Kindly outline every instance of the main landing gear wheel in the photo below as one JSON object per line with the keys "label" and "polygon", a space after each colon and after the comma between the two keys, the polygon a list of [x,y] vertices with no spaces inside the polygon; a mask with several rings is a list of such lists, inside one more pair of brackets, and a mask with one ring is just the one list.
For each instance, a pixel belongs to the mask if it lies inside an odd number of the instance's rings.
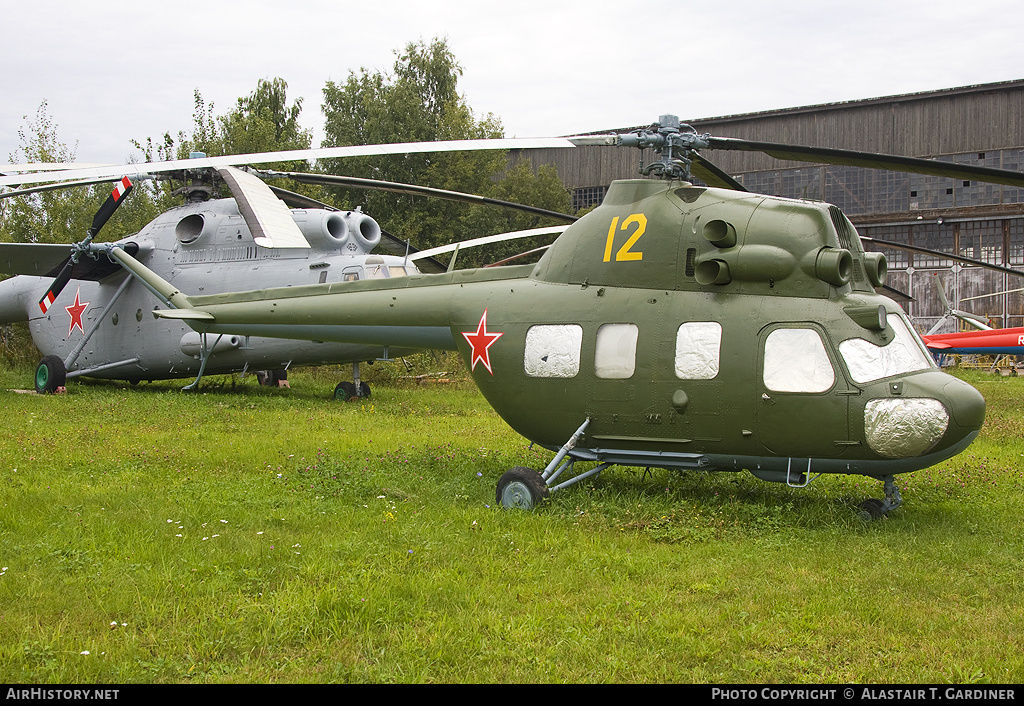
{"label": "main landing gear wheel", "polygon": [[348,381],[341,381],[336,387],[333,395],[335,399],[346,401],[351,401],[358,398],[367,399],[370,397],[370,389],[367,383],[361,382],[359,388],[359,394],[357,394],[355,383]]}
{"label": "main landing gear wheel", "polygon": [[287,380],[287,369],[274,369],[276,370],[256,371],[257,382],[262,386],[285,387],[289,387]]}
{"label": "main landing gear wheel", "polygon": [[66,369],[62,359],[54,355],[47,355],[41,360],[36,369],[35,376],[35,389],[38,394],[51,394],[63,389],[66,383]]}
{"label": "main landing gear wheel", "polygon": [[528,510],[538,507],[548,497],[549,492],[541,475],[532,469],[521,467],[517,467],[508,471],[502,476],[497,485],[496,496],[496,503],[508,509],[514,508]]}

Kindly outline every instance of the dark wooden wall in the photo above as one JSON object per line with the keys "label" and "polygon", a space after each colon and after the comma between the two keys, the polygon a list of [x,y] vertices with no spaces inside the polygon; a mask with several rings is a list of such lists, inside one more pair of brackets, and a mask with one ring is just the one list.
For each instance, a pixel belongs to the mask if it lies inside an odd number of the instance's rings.
{"label": "dark wooden wall", "polygon": [[[701,133],[763,141],[859,150],[918,157],[932,157],[970,152],[1024,147],[1024,80],[921,93],[714,118],[684,120]],[[614,180],[636,176],[640,152],[631,148],[585,147],[572,149],[532,150],[522,154],[536,164],[555,164],[564,183],[571,188],[606,185]],[[755,153],[710,151],[704,155],[730,174],[787,168],[799,165]],[[597,132],[629,131],[637,126],[592,131]]]}
{"label": "dark wooden wall", "polygon": [[[683,120],[701,133],[771,142],[849,149],[928,158],[989,152],[988,165],[1024,172],[1024,80],[723,117]],[[954,307],[962,299],[1024,287],[1024,279],[977,267],[913,260],[892,251],[889,281],[894,288],[913,297],[901,300],[920,332],[926,332],[944,313],[937,287],[940,281]],[[513,159],[529,159],[534,165],[553,164],[569,190],[607,186],[613,179],[636,178],[642,153],[632,148],[584,147],[572,149],[530,150],[513,155]],[[944,214],[951,248],[956,242],[951,215],[960,221],[983,218],[1015,219],[1014,239],[1022,239],[1020,223],[1024,216],[1024,203],[997,196],[988,203],[975,198],[971,206],[919,212],[899,199],[874,199],[874,203],[891,204],[876,211],[850,214],[862,234],[883,237],[886,231],[879,223],[923,218],[942,224]],[[809,166],[782,161],[758,153],[706,151],[702,154],[732,176]],[[993,317],[996,326],[1024,326],[1024,293],[1012,293],[963,302],[962,309]],[[643,125],[593,130],[589,132],[627,132]],[[1003,228],[1006,221],[994,220],[988,228]],[[884,189],[893,182],[879,179],[876,188]],[[1024,270],[1020,263],[1012,264],[1005,254],[1001,262]],[[944,325],[942,332],[954,330],[954,320]],[[991,163],[995,151],[1001,151],[995,164]],[[1005,243],[1003,253],[1010,252],[1010,243]]]}

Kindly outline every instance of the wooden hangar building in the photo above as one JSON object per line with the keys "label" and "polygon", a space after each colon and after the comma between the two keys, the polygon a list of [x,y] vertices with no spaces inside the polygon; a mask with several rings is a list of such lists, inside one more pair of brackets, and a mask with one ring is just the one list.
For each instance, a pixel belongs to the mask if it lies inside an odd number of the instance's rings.
{"label": "wooden hangar building", "polygon": [[[704,150],[702,154],[753,192],[824,201],[839,206],[856,225],[860,234],[878,240],[927,248],[1020,270],[1024,275],[1024,189],[987,183],[852,167],[783,162],[759,153]],[[1024,172],[1024,79],[918,93],[713,118],[684,120],[700,134],[927,158]],[[866,244],[866,249],[882,249],[889,264],[888,286],[911,299],[889,292],[902,303],[922,333],[930,331],[946,314],[937,287],[943,287],[949,302],[955,308],[990,317],[996,327],[1024,326],[1024,292],[1008,292],[1024,287],[1024,278],[935,256]],[[532,150],[525,154],[535,164],[553,164],[572,194],[575,208],[582,209],[599,203],[613,179],[636,178],[641,153],[633,148],[584,147],[571,150]],[[936,332],[949,332],[963,326],[950,316]],[[597,132],[628,132],[639,126]]]}

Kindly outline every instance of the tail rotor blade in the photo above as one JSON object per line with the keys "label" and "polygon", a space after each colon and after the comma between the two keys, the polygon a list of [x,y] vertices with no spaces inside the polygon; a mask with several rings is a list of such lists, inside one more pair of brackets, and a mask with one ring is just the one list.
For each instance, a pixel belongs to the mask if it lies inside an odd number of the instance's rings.
{"label": "tail rotor blade", "polygon": [[125,176],[116,184],[111,194],[96,213],[93,220],[89,233],[90,238],[94,237],[105,224],[132,189],[133,185],[129,178]]}
{"label": "tail rotor blade", "polygon": [[48,312],[49,307],[67,284],[71,278],[74,262],[69,258],[48,289],[39,302],[39,306],[43,314]]}
{"label": "tail rotor blade", "polygon": [[[96,213],[86,237],[85,243],[91,241],[105,224],[132,189],[133,185],[126,175],[116,185],[111,194]],[[73,270],[78,260],[81,244],[79,244],[68,259],[48,289],[39,302],[40,311],[45,314],[72,277]]]}

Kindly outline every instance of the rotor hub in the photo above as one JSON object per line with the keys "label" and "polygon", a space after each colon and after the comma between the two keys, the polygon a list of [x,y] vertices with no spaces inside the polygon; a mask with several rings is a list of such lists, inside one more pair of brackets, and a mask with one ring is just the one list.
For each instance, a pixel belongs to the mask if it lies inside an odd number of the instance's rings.
{"label": "rotor hub", "polygon": [[692,126],[681,123],[677,115],[661,115],[658,122],[648,127],[619,137],[619,144],[643,149],[652,148],[660,157],[657,161],[641,166],[640,172],[645,175],[652,175],[665,179],[674,179],[689,180],[692,157],[695,150],[708,147],[707,135],[699,135]]}

